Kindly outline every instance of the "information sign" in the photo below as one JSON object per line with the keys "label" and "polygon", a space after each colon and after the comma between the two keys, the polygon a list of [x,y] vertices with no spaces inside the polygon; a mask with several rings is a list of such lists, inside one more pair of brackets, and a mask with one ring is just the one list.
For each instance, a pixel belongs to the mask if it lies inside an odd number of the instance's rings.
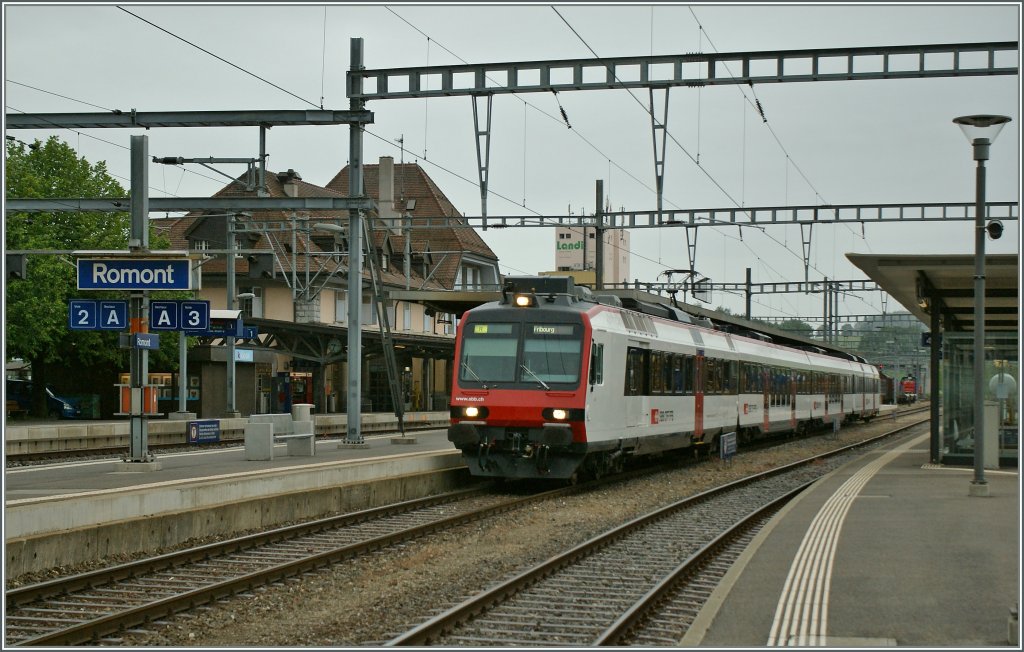
{"label": "information sign", "polygon": [[736,432],[732,432],[728,433],[723,433],[720,437],[719,444],[721,460],[727,460],[734,456],[737,450],[737,436]]}
{"label": "information sign", "polygon": [[151,301],[150,305],[149,326],[150,330],[164,330],[206,332],[210,327],[210,310],[208,301],[176,301],[164,300],[162,301]]}
{"label": "information sign", "polygon": [[180,311],[180,325],[182,330],[187,331],[205,331],[209,330],[210,324],[210,305],[208,301],[182,301]]}
{"label": "information sign", "polygon": [[235,362],[248,362],[250,363],[254,361],[254,354],[253,350],[249,349],[235,349]]}
{"label": "information sign", "polygon": [[173,301],[150,301],[149,330],[178,330],[179,318],[179,302]]}
{"label": "information sign", "polygon": [[155,333],[133,333],[133,348],[154,350],[159,349],[159,335]]}
{"label": "information sign", "polygon": [[100,301],[98,313],[98,327],[102,330],[123,330],[127,328],[128,324],[128,306],[127,301],[117,300],[111,300],[109,301]]}
{"label": "information sign", "polygon": [[220,441],[220,424],[219,420],[213,419],[207,420],[192,420],[187,422],[188,443],[192,444],[211,443],[215,443]]}
{"label": "information sign", "polygon": [[128,258],[124,259],[110,258],[78,258],[77,264],[78,290],[191,290],[191,273],[190,262],[187,258],[163,259],[156,258],[144,259]]}
{"label": "information sign", "polygon": [[95,330],[97,327],[97,303],[93,300],[70,300],[69,305],[69,328],[73,330]]}

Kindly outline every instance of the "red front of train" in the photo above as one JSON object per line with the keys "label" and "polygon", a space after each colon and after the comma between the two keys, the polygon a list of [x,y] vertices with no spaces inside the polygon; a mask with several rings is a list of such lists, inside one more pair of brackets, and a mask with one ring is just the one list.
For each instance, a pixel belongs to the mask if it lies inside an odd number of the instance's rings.
{"label": "red front of train", "polygon": [[502,300],[467,311],[460,322],[457,334],[448,438],[462,452],[473,475],[513,478],[572,478],[588,451],[585,425],[586,371],[589,361],[591,330],[588,318],[562,286],[566,279],[531,277],[527,279],[507,279]]}
{"label": "red front of train", "polygon": [[917,397],[917,380],[912,376],[904,376],[900,382],[900,395],[898,398],[898,402],[907,404],[915,402]]}

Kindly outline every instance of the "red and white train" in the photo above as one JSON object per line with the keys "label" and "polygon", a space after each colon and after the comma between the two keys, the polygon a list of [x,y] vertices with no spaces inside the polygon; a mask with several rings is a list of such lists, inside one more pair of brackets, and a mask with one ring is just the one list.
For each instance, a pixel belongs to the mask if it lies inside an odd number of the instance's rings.
{"label": "red and white train", "polygon": [[573,286],[572,279],[560,277],[508,277],[500,300],[466,311],[458,327],[455,354],[457,365],[452,384],[450,441],[460,449],[473,475],[509,478],[573,479],[579,475],[596,476],[620,470],[626,458],[692,447],[715,451],[721,434],[735,432],[741,444],[769,433],[799,432],[839,420],[868,419],[878,414],[881,401],[878,370],[864,361],[779,345],[760,335],[727,333],[672,306],[638,303],[627,310],[615,296],[591,296],[587,288]]}

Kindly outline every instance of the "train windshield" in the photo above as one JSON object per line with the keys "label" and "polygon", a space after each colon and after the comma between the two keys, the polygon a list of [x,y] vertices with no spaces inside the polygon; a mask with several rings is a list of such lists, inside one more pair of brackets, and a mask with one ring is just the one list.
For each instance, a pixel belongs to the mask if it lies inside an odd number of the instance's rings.
{"label": "train windshield", "polygon": [[516,364],[519,335],[519,326],[512,323],[473,323],[466,326],[462,347],[462,358],[460,362],[459,378],[463,381],[486,383],[493,382],[514,382],[516,375]]}
{"label": "train windshield", "polygon": [[550,389],[551,384],[578,384],[582,355],[582,327],[577,324],[539,324],[495,323],[468,323],[464,331],[458,377],[460,381],[471,385],[476,383],[487,384],[496,383],[519,384]]}
{"label": "train windshield", "polygon": [[581,359],[581,338],[579,334],[579,326],[566,324],[527,324],[524,335],[523,350],[523,360],[519,369],[521,382],[553,383],[578,383]]}

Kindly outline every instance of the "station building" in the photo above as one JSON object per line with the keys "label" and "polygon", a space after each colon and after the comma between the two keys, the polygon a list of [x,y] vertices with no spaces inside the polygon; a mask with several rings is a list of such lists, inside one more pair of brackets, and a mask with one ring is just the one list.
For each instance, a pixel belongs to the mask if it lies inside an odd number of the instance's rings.
{"label": "station building", "polygon": [[[348,211],[312,211],[298,213],[269,211],[245,214],[191,213],[166,225],[172,248],[211,252],[199,266],[200,287],[195,298],[210,301],[211,310],[238,308],[251,337],[235,344],[236,410],[241,414],[289,410],[291,403],[312,403],[316,412],[343,412],[347,410],[348,256]],[[390,300],[391,290],[475,290],[498,287],[497,257],[472,228],[463,224],[460,213],[418,163],[396,165],[391,157],[382,157],[377,165],[364,165],[364,191],[379,207],[364,217],[361,324],[362,338],[361,411],[394,411],[386,370],[379,306],[386,310],[402,392],[404,410],[446,410],[450,386],[449,360],[453,357],[456,314],[438,312],[420,303]],[[223,338],[204,337],[188,350],[186,411],[207,419],[224,416],[226,409],[227,348]],[[348,197],[349,166],[344,167],[324,187],[308,183],[295,170],[265,174],[266,197]],[[148,382],[160,385],[159,412],[178,412],[178,374],[150,373]],[[258,196],[253,180],[241,177],[218,192],[215,197]],[[233,238],[237,253],[234,259],[234,306],[229,305],[227,255]],[[372,270],[380,283],[375,293]]]}

